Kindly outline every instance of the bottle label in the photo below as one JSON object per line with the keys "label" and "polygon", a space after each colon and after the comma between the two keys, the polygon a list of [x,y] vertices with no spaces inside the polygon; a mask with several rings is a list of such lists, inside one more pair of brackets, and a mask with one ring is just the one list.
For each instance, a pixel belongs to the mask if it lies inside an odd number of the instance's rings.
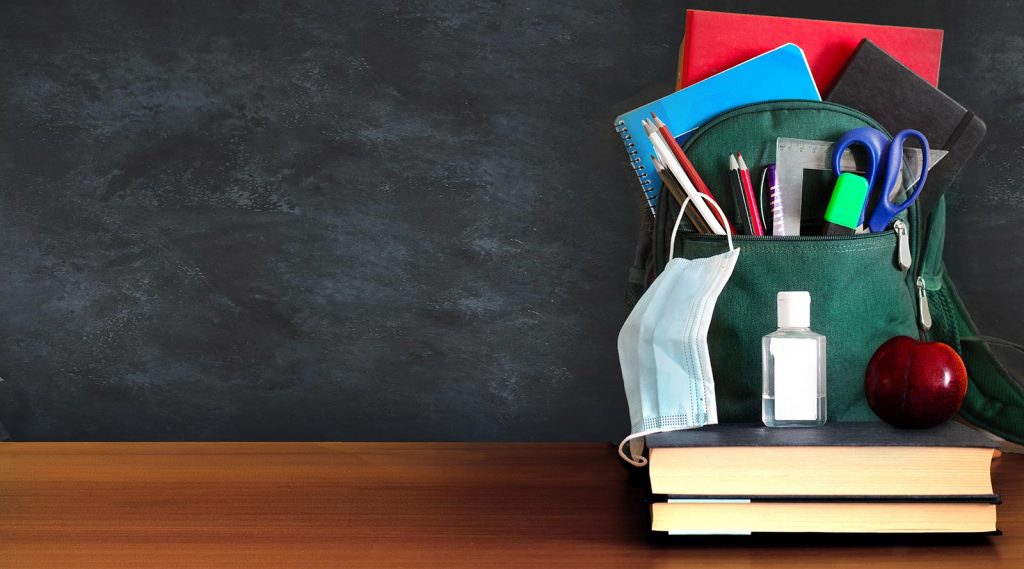
{"label": "bottle label", "polygon": [[818,420],[818,346],[816,340],[807,338],[777,338],[770,342],[774,365],[774,415],[776,420]]}

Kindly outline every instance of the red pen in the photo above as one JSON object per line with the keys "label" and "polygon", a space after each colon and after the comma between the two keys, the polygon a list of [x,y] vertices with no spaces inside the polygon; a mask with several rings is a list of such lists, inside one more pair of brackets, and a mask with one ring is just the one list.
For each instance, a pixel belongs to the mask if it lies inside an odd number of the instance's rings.
{"label": "red pen", "polygon": [[[659,132],[697,191],[713,200],[715,199],[708,188],[671,133],[666,124],[652,112],[651,114],[653,121]],[[718,221],[723,227],[727,227],[732,234],[736,234],[736,230],[732,225],[727,218],[723,217],[714,207],[712,211]]]}
{"label": "red pen", "polygon": [[748,208],[752,221],[751,234],[757,236],[765,236],[764,229],[757,198],[754,192],[752,182],[749,171],[741,154],[737,151],[737,157],[739,165],[739,171]]}

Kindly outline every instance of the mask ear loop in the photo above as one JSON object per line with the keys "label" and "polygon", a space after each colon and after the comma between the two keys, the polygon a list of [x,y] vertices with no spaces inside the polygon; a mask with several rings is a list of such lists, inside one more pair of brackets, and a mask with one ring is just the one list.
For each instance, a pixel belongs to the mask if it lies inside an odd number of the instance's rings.
{"label": "mask ear loop", "polygon": [[[632,435],[622,440],[618,447],[618,453],[621,458],[628,463],[636,467],[643,467],[648,463],[647,458],[641,455],[634,459],[631,455],[635,449],[639,449],[639,452],[642,452],[644,446],[642,438],[637,445],[632,444],[635,440],[644,435]],[[630,452],[628,455],[625,451],[625,445],[630,442]]]}
{"label": "mask ear loop", "polygon": [[[671,235],[669,257],[670,261],[675,258],[674,251],[677,233],[683,216],[687,206],[691,200],[691,196],[687,196],[682,205],[674,225]],[[697,193],[696,195],[714,207],[721,216],[723,220],[726,219],[724,212],[714,199],[706,195]],[[731,252],[735,248],[733,244],[732,234],[728,223],[724,223],[725,227],[729,249]]]}

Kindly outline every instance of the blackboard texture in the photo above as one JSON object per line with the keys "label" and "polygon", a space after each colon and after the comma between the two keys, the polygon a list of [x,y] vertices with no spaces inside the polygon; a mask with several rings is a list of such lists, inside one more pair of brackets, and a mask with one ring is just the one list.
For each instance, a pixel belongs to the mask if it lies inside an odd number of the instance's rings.
{"label": "blackboard texture", "polygon": [[948,265],[983,332],[1020,342],[1024,337],[1018,292],[1023,274],[1021,170],[1024,165],[1024,21],[1020,3],[987,1],[711,2],[578,0],[503,2],[4,2],[0,7],[0,373],[0,416],[14,440],[611,440],[629,431],[614,340],[625,313],[622,294],[635,236],[638,187],[611,124],[614,115],[671,90],[686,6],[946,29],[941,87],[988,122],[988,136],[951,196]]}

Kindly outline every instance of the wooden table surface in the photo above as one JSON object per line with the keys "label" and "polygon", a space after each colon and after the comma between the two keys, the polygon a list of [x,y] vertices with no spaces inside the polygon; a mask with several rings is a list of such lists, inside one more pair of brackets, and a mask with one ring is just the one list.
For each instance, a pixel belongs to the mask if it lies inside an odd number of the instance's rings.
{"label": "wooden table surface", "polygon": [[631,485],[610,444],[157,443],[0,443],[0,564],[1,568],[66,567],[484,567],[488,566],[657,568],[719,566],[746,567],[869,567],[878,564],[937,569],[948,567],[1024,567],[1024,455],[1006,455],[994,462],[995,487],[1003,497],[998,524],[1004,536],[957,539],[929,536],[923,539],[827,537],[753,538],[699,538],[669,545],[648,541],[641,488]]}

